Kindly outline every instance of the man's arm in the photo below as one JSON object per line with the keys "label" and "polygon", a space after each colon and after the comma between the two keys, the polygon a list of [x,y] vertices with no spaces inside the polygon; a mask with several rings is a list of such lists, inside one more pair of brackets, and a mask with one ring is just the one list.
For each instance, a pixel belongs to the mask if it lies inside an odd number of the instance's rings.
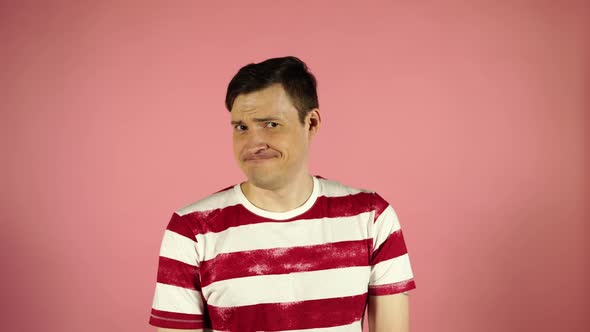
{"label": "man's arm", "polygon": [[398,294],[374,296],[369,296],[368,311],[368,323],[370,332],[409,332],[409,297],[407,293],[398,293]]}
{"label": "man's arm", "polygon": [[203,329],[189,329],[191,330],[183,329],[177,329],[161,328],[157,328],[157,331],[155,332],[203,332]]}

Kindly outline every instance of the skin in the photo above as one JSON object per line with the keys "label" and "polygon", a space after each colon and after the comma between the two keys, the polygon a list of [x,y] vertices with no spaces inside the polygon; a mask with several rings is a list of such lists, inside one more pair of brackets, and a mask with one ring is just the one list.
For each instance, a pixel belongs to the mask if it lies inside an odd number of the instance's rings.
{"label": "skin", "polygon": [[248,180],[241,184],[242,191],[251,203],[265,210],[276,212],[284,212],[301,206],[310,196],[313,188],[313,180],[308,170],[308,155],[310,143],[320,129],[321,119],[319,109],[313,109],[307,114],[303,126],[299,120],[297,110],[280,84],[276,84],[259,91],[240,95],[235,99],[231,113],[231,123],[233,127],[233,146],[235,159]]}
{"label": "skin", "polygon": [[371,332],[409,332],[409,296],[405,293],[397,293],[399,294],[375,296],[369,296],[368,311],[367,315],[369,330]]}
{"label": "skin", "polygon": [[[313,179],[308,170],[308,156],[310,144],[320,128],[321,118],[318,108],[313,109],[307,114],[303,125],[299,120],[297,111],[280,83],[261,90],[246,94],[239,95],[232,106],[230,123],[233,127],[233,144],[234,156],[238,165],[247,177],[247,181],[240,184],[244,194],[251,203],[267,211],[284,212],[301,206],[310,197],[313,187]],[[403,294],[369,297],[368,312],[368,321],[371,332],[409,332],[409,303],[407,295]],[[157,332],[170,332],[177,331],[200,332],[204,330],[184,330],[158,328]]]}

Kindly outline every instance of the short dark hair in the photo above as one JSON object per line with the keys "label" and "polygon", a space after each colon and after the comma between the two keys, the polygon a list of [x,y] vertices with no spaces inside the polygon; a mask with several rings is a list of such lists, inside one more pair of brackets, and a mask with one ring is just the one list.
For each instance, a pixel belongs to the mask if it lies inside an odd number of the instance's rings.
{"label": "short dark hair", "polygon": [[311,109],[319,107],[317,92],[317,81],[304,62],[295,56],[288,56],[284,57],[271,58],[258,63],[251,63],[242,67],[232,79],[228,86],[225,101],[226,107],[230,113],[235,99],[241,94],[258,91],[268,87],[273,84],[280,83],[286,92],[294,106],[298,111],[299,119],[302,125],[305,118]]}

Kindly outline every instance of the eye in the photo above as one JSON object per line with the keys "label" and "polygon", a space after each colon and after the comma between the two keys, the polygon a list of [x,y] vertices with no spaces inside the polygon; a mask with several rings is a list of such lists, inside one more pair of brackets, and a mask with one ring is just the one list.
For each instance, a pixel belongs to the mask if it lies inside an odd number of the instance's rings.
{"label": "eye", "polygon": [[242,127],[247,128],[243,125],[237,124],[239,125],[235,125],[234,128],[235,129],[238,131],[242,131],[245,130],[240,127]]}
{"label": "eye", "polygon": [[[278,126],[279,124],[275,122],[267,122],[267,127],[274,128]],[[272,124],[272,126],[269,126],[269,124]]]}

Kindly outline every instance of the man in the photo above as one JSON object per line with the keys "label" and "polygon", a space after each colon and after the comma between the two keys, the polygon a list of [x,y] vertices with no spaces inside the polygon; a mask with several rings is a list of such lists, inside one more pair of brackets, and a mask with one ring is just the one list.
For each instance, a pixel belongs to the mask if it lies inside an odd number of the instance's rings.
{"label": "man", "polygon": [[409,301],[406,291],[416,288],[406,247],[397,216],[391,205],[376,192],[351,187],[308,172],[308,149],[321,124],[315,78],[302,61],[295,57],[282,57],[243,66],[229,83],[226,96],[226,107],[230,111],[233,136],[234,156],[248,180],[219,191],[175,211],[168,224],[161,244],[156,287],[149,324],[159,327],[158,331],[190,330],[195,331],[350,331],[361,332],[364,312],[368,304],[368,319],[371,332],[409,331]]}

